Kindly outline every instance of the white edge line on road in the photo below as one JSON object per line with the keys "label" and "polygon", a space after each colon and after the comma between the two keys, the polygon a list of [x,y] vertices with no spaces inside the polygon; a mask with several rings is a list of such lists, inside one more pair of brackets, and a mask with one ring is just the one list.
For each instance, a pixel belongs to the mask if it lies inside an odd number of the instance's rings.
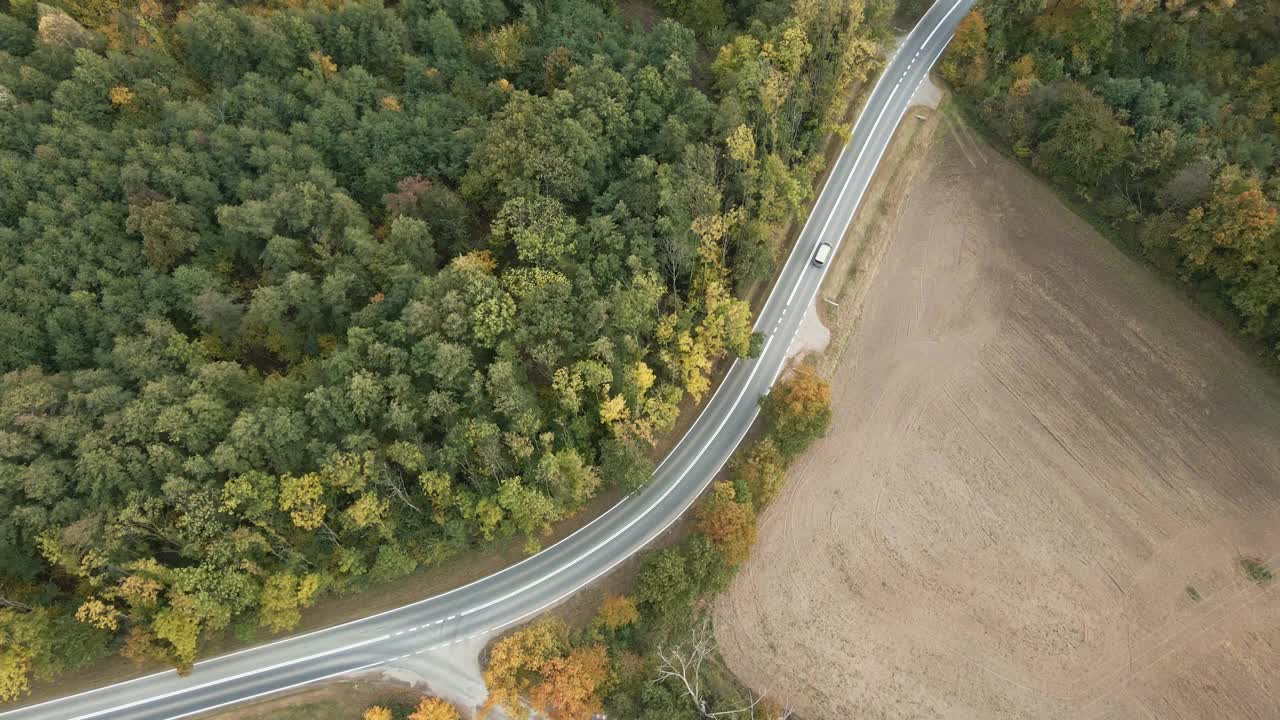
{"label": "white edge line on road", "polygon": [[[868,176],[867,185],[862,187],[853,205],[854,209],[853,213],[844,223],[844,227],[833,244],[833,255],[843,240],[849,224],[852,220],[873,177]],[[929,43],[954,11],[964,4],[965,0],[959,0],[943,17],[935,28],[928,36],[922,45],[922,49],[927,48]],[[925,66],[921,78],[921,83],[946,48],[945,43],[933,56],[929,63]],[[873,167],[877,167],[892,140],[892,136],[880,149],[873,163]],[[895,128],[908,108],[910,103],[906,103],[899,112],[897,120],[894,124]],[[829,266],[822,268],[822,275],[825,276]],[[825,225],[821,235],[825,235]],[[832,218],[830,216],[827,220],[828,224]],[[821,287],[821,278],[817,286]],[[877,117],[877,124],[881,118]],[[885,107],[887,111],[888,102]]]}
{"label": "white edge line on road", "polygon": [[352,669],[343,671],[304,681],[280,688],[262,692],[182,714],[173,716],[167,720],[174,720],[211,711],[223,707],[244,702],[268,695],[285,691],[331,678],[364,670],[382,664],[387,661],[377,661]]}
{"label": "white edge line on road", "polygon": [[123,710],[201,689],[234,681],[246,677],[272,671],[284,667],[308,661],[388,639],[389,635],[382,636],[368,639],[352,645],[333,649],[311,655],[307,657],[286,661],[267,667],[254,669],[229,677],[211,681],[189,688],[183,688],[159,695],[145,698],[121,705],[77,716],[69,720],[86,720],[106,714]]}
{"label": "white edge line on road", "polygon": [[769,346],[773,341],[776,335],[772,334],[768,336],[759,356],[763,357],[767,351]]}
{"label": "white edge line on road", "polygon": [[[868,175],[867,180],[867,184],[861,188],[856,199],[852,205],[852,212],[849,218],[842,223],[843,227],[839,235],[832,244],[833,249],[831,254],[834,256],[843,240],[849,225],[858,212],[861,202],[872,179],[872,175]],[[953,5],[952,5],[929,34],[922,44],[920,50],[915,54],[917,56],[926,49],[936,34],[945,24],[954,11],[964,4],[965,0],[959,0]],[[882,109],[867,136],[868,143],[874,135],[875,131],[888,108],[898,88],[902,84],[900,79],[894,89],[886,100]],[[933,66],[946,48],[945,43],[933,56],[925,68],[921,76],[921,80],[916,83],[917,88],[926,76],[927,77]],[[826,234],[827,227],[835,215],[835,207],[831,212],[818,235],[817,242],[821,243]],[[813,296],[815,297],[823,282],[826,274],[830,268],[830,263],[821,269],[818,281],[815,286]],[[878,152],[872,166],[874,168],[878,168],[878,165],[892,140],[892,136]],[[771,390],[785,364],[785,358],[784,361],[775,371],[774,375],[769,384]],[[837,198],[843,195],[855,174],[852,169],[849,176],[846,180]],[[899,112],[897,119],[894,124],[895,128],[910,105],[909,100]],[[799,288],[802,283],[798,282],[793,290],[787,304],[789,306]],[[855,168],[861,161],[863,155],[868,148],[864,147],[862,151],[854,162]],[[794,340],[794,332],[793,330],[792,343]],[[806,303],[812,301],[811,297]],[[858,122],[861,123],[861,115]],[[914,57],[912,63],[914,65]]]}
{"label": "white edge line on road", "polygon": [[[561,565],[555,571],[504,595],[464,611],[460,615],[465,616],[485,609],[524,592],[542,583],[587,558],[628,530],[645,517],[673,492],[713,444],[709,442],[704,445],[670,486],[639,514],[607,538],[569,562]],[[736,409],[750,387],[752,380],[760,367],[760,363],[753,363],[751,369],[731,407]],[[727,412],[711,435],[717,437],[733,413]],[[655,536],[666,530],[664,526]],[[716,475],[712,473],[707,482]]]}
{"label": "white edge line on road", "polygon": [[[222,679],[211,681],[194,687],[175,690],[165,694],[150,697],[135,701],[127,704],[101,710],[71,718],[71,720],[89,720],[107,713],[115,712],[128,709],[138,705],[165,699],[172,696],[186,693],[224,683],[229,682],[249,676],[267,672],[287,666],[299,663],[340,652],[387,639],[394,635],[385,635],[343,647],[333,649],[307,657],[287,661],[264,668],[251,670],[237,675]],[[450,616],[445,619],[449,620],[475,612],[486,608],[492,605],[505,600],[528,589],[544,582],[545,580],[574,565],[593,554],[601,547],[611,541],[634,525],[660,504],[671,492],[679,486],[683,479],[706,451],[710,448],[711,443],[707,443],[690,463],[683,473],[671,484],[669,488],[652,503],[641,513],[634,518],[625,526],[616,532],[604,542],[598,544],[593,548],[587,552],[580,555],[569,563],[563,565],[556,571],[533,582],[520,589],[498,599],[472,609]],[[757,363],[752,369],[743,385],[743,387],[732,406],[736,407],[750,385],[751,380],[759,366]],[[727,422],[731,413],[727,413],[713,434],[713,438],[719,432]],[[575,592],[583,586],[595,579],[594,577],[582,585],[577,586],[563,596],[552,603],[557,602],[564,597]],[[683,515],[684,509],[675,518],[656,534],[660,534],[681,515]],[[317,678],[316,680],[303,682],[296,685],[290,686],[290,688],[299,686],[308,682],[314,682],[325,678]],[[203,709],[196,712],[202,712],[220,707],[221,705]],[[549,606],[544,606],[532,612],[539,612],[544,608]],[[461,640],[456,640],[446,644],[451,645]],[[717,468],[716,472],[711,474],[711,478],[720,471]],[[476,634],[465,638],[467,640],[474,638]],[[256,695],[249,698],[244,698],[241,700],[247,700],[257,696]],[[505,627],[509,623],[495,627]],[[354,672],[354,670],[343,671],[346,672]],[[754,419],[757,410],[752,417]],[[270,692],[278,692],[279,690],[275,690]],[[611,569],[616,563],[608,568]],[[288,689],[289,688],[281,688],[280,690]],[[19,708],[24,710],[30,708]],[[325,677],[334,677],[332,675]],[[625,556],[622,560],[626,560]],[[520,617],[528,617],[526,615]],[[697,495],[693,497],[696,499]]]}
{"label": "white edge line on road", "polygon": [[786,365],[785,358],[784,362],[779,364],[780,365],[776,368],[768,386],[770,390],[776,382],[782,370]]}
{"label": "white edge line on road", "polygon": [[[249,652],[258,651],[284,643],[301,640],[320,633],[329,632],[360,623],[368,622],[387,615],[439,600],[497,576],[507,573],[564,543],[603,519],[636,494],[631,492],[587,524],[538,553],[507,567],[454,589],[420,600],[357,619],[235,651],[195,662],[193,667],[224,660]],[[15,708],[0,713],[0,717],[21,711],[25,711],[149,679],[177,673],[170,669],[65,696]],[[700,413],[698,417],[660,464],[654,469],[655,477],[687,436],[697,427],[704,414]],[[721,382],[708,400],[706,408],[710,406],[726,383]],[[736,359],[726,373],[726,379],[738,363]],[[446,619],[440,619],[431,624],[443,624]],[[454,615],[447,618],[451,620],[458,616]]]}
{"label": "white edge line on road", "polygon": [[[515,624],[528,617],[536,614],[558,603],[612,570],[616,566],[631,556],[625,556],[616,560],[608,566],[587,580],[561,595],[554,600],[532,611],[526,613],[494,628],[498,629]],[[684,506],[675,516],[654,535],[655,538],[663,533],[673,524],[680,519],[701,494],[701,489]],[[758,404],[753,410],[751,420],[739,434],[734,443],[735,447],[747,433],[759,412]],[[724,458],[703,484],[703,489],[728,461],[731,455]]]}
{"label": "white edge line on road", "polygon": [[[507,573],[547,552],[559,545],[566,542],[579,533],[587,529],[604,518],[632,497],[636,493],[634,492],[624,497],[595,519],[541,552],[496,572],[454,589],[398,607],[336,625],[311,631],[300,635],[283,638],[272,642],[247,648],[212,658],[199,661],[194,664],[196,666],[226,659],[245,653],[255,651],[260,651],[266,648],[283,643],[302,639],[317,634],[336,630],[348,626],[371,621],[378,618],[427,603],[440,600],[450,595],[455,594],[470,587],[488,580],[493,577]],[[260,673],[265,672],[285,666],[354,648],[373,642],[377,642],[389,638],[385,635],[380,637],[331,650],[301,659],[288,661],[266,668],[253,670],[221,680],[212,681],[208,683],[190,688],[185,688],[162,695],[144,699],[130,704],[72,718],[72,720],[86,720],[100,715],[104,713],[135,706],[139,704],[167,698],[173,695],[180,694]],[[77,697],[107,690],[136,682],[169,674],[176,671],[167,670],[132,679],[71,695],[53,699],[31,705],[24,706],[1,712],[0,717],[21,711],[31,710],[49,704],[71,700]],[[346,673],[352,672],[379,664],[386,661],[379,662],[316,679],[279,689],[273,690],[239,699],[182,715],[176,716],[170,720],[212,710],[227,705],[245,701],[267,694],[278,692]],[[610,570],[628,557],[623,557],[581,585],[579,585],[550,603],[523,615],[516,619],[495,627],[495,629],[508,626],[522,619],[553,605]],[[654,508],[682,481],[690,469],[686,469],[670,488],[665,492],[640,515],[625,527],[614,534],[610,539],[616,538],[616,536],[628,529],[646,515]],[[921,50],[924,49],[954,11],[964,4],[966,0],[958,0],[946,13],[930,33],[922,45]],[[698,418],[685,433],[673,448],[672,452],[667,455],[655,469],[654,474],[655,476],[675,453],[674,448],[678,448],[693,430],[698,427],[700,421],[705,414],[701,413]],[[853,127],[856,130],[868,108],[870,99],[880,87],[879,83],[885,81],[889,74],[884,73],[868,97],[868,103],[864,104]],[[896,85],[894,90],[890,92],[890,97],[886,100],[885,105],[868,135],[868,141],[874,133],[875,128],[896,91]],[[758,366],[755,366],[744,383],[744,387],[735,401],[734,407],[740,402]],[[572,566],[597,550],[605,543],[601,543],[591,550],[560,568],[565,569]],[[801,249],[802,245],[798,237],[797,241],[783,266],[784,270],[792,261],[796,253]],[[820,204],[823,192],[821,191],[815,200],[805,224],[807,226]],[[684,513],[693,502],[689,502],[673,520],[669,522],[654,535],[660,535]],[[706,407],[710,407],[716,396],[726,383],[722,381],[709,400]],[[833,167],[837,166],[842,160],[849,145],[847,140]],[[767,308],[772,301],[778,288],[777,285],[770,294],[761,309]],[[798,281],[790,294],[786,306],[788,306],[802,283]],[[482,606],[460,613],[464,615],[490,606],[498,601],[493,601]],[[690,464],[695,464],[708,449],[709,445],[705,446]],[[918,23],[907,36],[904,43],[910,40],[911,36],[920,28]],[[847,187],[849,180],[847,179],[841,190],[836,196],[836,203]],[[820,242],[825,233],[825,229],[832,217],[828,217],[823,229],[818,236]],[[926,70],[925,76],[941,54],[941,50],[933,59]],[[854,212],[856,215],[857,207],[861,201],[861,197],[865,192],[865,187],[863,192],[859,194],[858,201],[854,203]],[[727,378],[739,361],[735,359],[725,377]],[[855,165],[860,161],[867,148],[864,147],[855,161]],[[727,420],[728,415],[712,435],[718,434]],[[757,319],[756,326],[758,327],[764,315],[763,311]],[[889,63],[890,66],[896,59],[898,54],[896,50]],[[877,154],[877,162],[882,156],[887,146]],[[824,277],[829,267],[824,267],[821,272],[821,277]],[[758,412],[758,407],[752,414],[752,423]],[[560,571],[544,576],[543,580],[553,576]],[[842,238],[838,238],[833,250],[837,247]],[[899,117],[906,112],[905,105]],[[718,468],[710,477],[720,472]],[[832,207],[832,214],[834,215],[836,208]],[[766,347],[771,340],[773,336],[766,343]],[[779,373],[775,372],[774,380]],[[438,620],[436,625],[444,621]],[[509,595],[502,599],[509,599]],[[719,465],[723,467],[724,461]],[[532,587],[532,584],[525,588]],[[901,85],[900,80],[897,85]],[[801,235],[803,235],[803,225]],[[781,365],[785,365],[785,360]],[[456,615],[448,619],[453,619]],[[697,494],[694,498],[696,501]],[[820,279],[819,288],[821,283]]]}
{"label": "white edge line on road", "polygon": [[[303,639],[316,634],[336,630],[343,627],[372,620],[393,613],[446,597],[496,576],[510,571],[565,542],[603,518],[631,497],[633,493],[621,499],[591,522],[540,552],[494,573],[448,591],[404,605],[361,618],[294,636],[283,638],[261,645],[257,645],[195,662],[193,667],[227,659],[249,652],[262,650],[279,644]],[[85,695],[173,673],[175,670],[165,670],[105,686],[58,698],[1,712],[2,716],[21,710],[28,710],[54,703],[73,699]],[[655,469],[653,475],[657,475],[660,470],[674,454],[674,449],[679,447],[698,424],[697,420],[702,418],[702,413],[674,446],[672,451],[665,457]],[[879,83],[888,76],[884,73],[868,97],[868,102],[863,105],[853,126],[855,130],[865,114],[870,103],[870,99],[880,87]],[[818,208],[826,186],[817,196],[802,228],[807,227]],[[802,248],[799,237],[782,268],[790,266],[795,254]],[[852,135],[852,130],[850,136],[842,147],[833,168],[838,166],[848,148]],[[778,286],[774,286],[761,309],[767,308],[776,293]],[[707,403],[708,408],[725,384],[721,382]],[[910,40],[921,25],[917,24],[906,36],[904,43]],[[899,53],[895,51],[886,67],[892,64]],[[757,317],[756,330],[764,313]],[[733,369],[732,365],[726,375],[726,379]],[[926,17],[933,9],[933,5],[926,13]],[[958,0],[957,6],[965,0]],[[790,297],[794,297],[794,288]],[[437,624],[444,621],[440,619]],[[789,300],[786,305],[791,305]]]}

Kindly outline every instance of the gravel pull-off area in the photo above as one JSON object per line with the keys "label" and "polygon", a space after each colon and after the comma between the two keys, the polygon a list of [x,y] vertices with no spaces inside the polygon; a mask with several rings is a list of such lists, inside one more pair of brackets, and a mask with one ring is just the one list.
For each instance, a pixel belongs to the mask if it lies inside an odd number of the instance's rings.
{"label": "gravel pull-off area", "polygon": [[724,658],[745,683],[778,696],[810,720],[842,718],[1280,718],[1280,582],[1245,575],[1240,558],[1256,557],[1280,573],[1280,385],[1175,290],[1097,235],[1024,170],[952,127],[939,132],[907,194],[855,329],[832,339],[841,360],[832,377],[835,417],[829,435],[793,466],[785,492],[765,514],[755,553],[716,608],[716,626]]}
{"label": "gravel pull-off area", "polygon": [[807,353],[824,351],[830,342],[831,335],[819,316],[817,304],[821,300],[816,300],[805,309],[805,314],[791,343],[788,354],[789,358],[799,357]]}

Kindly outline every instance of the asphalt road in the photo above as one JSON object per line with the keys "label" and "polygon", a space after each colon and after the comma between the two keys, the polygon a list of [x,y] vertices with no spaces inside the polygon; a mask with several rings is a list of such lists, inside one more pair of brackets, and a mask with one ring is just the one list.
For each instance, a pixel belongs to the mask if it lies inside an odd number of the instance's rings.
{"label": "asphalt road", "polygon": [[914,90],[942,52],[961,19],[975,0],[939,0],[909,34],[877,83],[755,325],[768,338],[759,358],[736,361],[693,426],[659,466],[651,482],[572,535],[540,553],[462,588],[356,621],[203,661],[186,678],[169,671],[1,713],[3,720],[86,720],[90,718],[167,719],[184,717],[349,673],[354,673],[490,633],[533,616],[596,579],[642,548],[673,523],[694,501],[729,458],[758,413],[758,399],[768,391],[781,370],[803,314],[816,295],[827,268],[810,262],[818,243],[829,242],[837,249]]}

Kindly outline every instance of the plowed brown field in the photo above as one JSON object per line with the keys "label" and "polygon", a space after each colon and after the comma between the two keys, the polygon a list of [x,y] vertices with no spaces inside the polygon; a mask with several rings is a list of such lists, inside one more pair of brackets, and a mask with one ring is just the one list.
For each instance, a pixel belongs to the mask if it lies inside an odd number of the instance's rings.
{"label": "plowed brown field", "polygon": [[1255,556],[1280,569],[1280,384],[1177,292],[1100,237],[1025,170],[944,123],[907,195],[854,330],[836,336],[829,351],[835,415],[830,434],[793,466],[785,493],[765,515],[755,553],[715,610],[722,653],[733,671],[754,688],[778,695],[809,720],[880,718],[1280,718],[1280,581],[1258,585],[1241,572],[1240,557]]}

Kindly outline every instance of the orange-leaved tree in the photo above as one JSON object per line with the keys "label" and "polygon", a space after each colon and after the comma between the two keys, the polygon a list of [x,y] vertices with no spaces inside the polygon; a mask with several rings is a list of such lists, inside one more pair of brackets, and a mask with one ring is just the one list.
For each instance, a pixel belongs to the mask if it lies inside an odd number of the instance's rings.
{"label": "orange-leaved tree", "polygon": [[529,692],[541,679],[540,675],[546,661],[553,657],[560,657],[568,646],[568,629],[562,621],[556,618],[545,618],[520,629],[495,644],[491,651],[483,677],[490,694],[482,707],[480,716],[484,718],[493,707],[501,707],[511,717],[521,720],[528,717],[528,710],[521,701],[521,696]]}
{"label": "orange-leaved tree", "polygon": [[756,535],[756,519],[754,511],[749,503],[738,501],[733,483],[719,481],[713,484],[711,492],[698,508],[697,529],[708,537],[723,554],[728,562],[735,565],[747,560]]}
{"label": "orange-leaved tree", "polygon": [[603,645],[594,645],[575,649],[566,657],[551,657],[545,661],[541,670],[543,681],[532,688],[529,698],[532,704],[557,720],[589,720],[604,709],[599,692],[609,678],[609,662],[607,650]]}

